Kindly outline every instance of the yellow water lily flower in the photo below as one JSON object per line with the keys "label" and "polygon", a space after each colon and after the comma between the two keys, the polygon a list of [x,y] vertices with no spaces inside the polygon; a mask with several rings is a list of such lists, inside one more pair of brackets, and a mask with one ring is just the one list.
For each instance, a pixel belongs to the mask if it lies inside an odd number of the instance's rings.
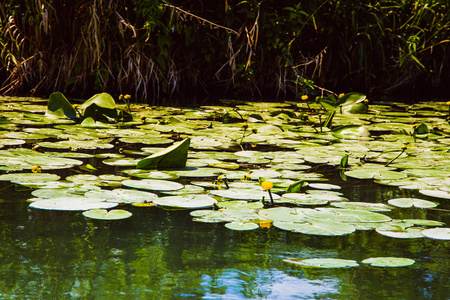
{"label": "yellow water lily flower", "polygon": [[41,173],[42,171],[42,167],[40,165],[36,165],[32,167],[31,170],[33,173]]}
{"label": "yellow water lily flower", "polygon": [[261,187],[265,190],[269,190],[273,188],[274,184],[273,186],[273,182],[269,181],[265,181],[261,183]]}
{"label": "yellow water lily flower", "polygon": [[302,95],[301,98],[301,100],[305,100],[304,101],[308,100],[309,96],[308,98],[308,95]]}

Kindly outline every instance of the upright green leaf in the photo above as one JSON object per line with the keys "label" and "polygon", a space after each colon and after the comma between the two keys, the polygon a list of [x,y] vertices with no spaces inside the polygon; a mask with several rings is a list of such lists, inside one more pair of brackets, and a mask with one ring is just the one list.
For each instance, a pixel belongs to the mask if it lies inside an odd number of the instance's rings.
{"label": "upright green leaf", "polygon": [[137,164],[137,169],[165,169],[184,168],[186,165],[188,150],[190,143],[190,138],[187,138],[179,142],[177,142],[170,146],[141,160]]}
{"label": "upright green leaf", "polygon": [[71,119],[76,119],[77,117],[77,113],[73,106],[72,105],[61,92],[53,92],[49,97],[47,108],[46,115],[49,115],[57,117],[67,117]]}

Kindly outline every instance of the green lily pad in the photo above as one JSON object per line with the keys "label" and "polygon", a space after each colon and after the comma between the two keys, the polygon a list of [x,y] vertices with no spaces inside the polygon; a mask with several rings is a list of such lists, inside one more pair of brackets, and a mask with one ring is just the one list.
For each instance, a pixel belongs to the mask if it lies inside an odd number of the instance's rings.
{"label": "green lily pad", "polygon": [[360,263],[369,264],[375,267],[400,267],[409,266],[415,263],[415,260],[406,258],[394,257],[374,257],[372,258],[365,259]]}
{"label": "green lily pad", "polygon": [[191,195],[187,194],[185,195],[161,197],[152,201],[159,206],[160,206],[189,209],[197,209],[211,207],[218,202],[217,200],[209,196],[205,195]]}
{"label": "green lily pad", "polygon": [[433,197],[445,199],[450,199],[450,192],[439,190],[419,190],[419,191],[421,194]]}
{"label": "green lily pad", "polygon": [[[255,201],[259,201],[264,197],[268,202],[270,199],[269,192],[265,191],[253,189],[225,189],[223,190],[216,190],[210,191],[210,194],[216,196],[228,199],[242,200]],[[274,200],[279,200],[280,196],[272,192],[272,196]]]}
{"label": "green lily pad", "polygon": [[244,231],[245,230],[253,230],[259,228],[259,225],[251,222],[232,222],[231,223],[227,223],[226,222],[225,227],[232,230]]}
{"label": "green lily pad", "polygon": [[102,220],[115,220],[124,219],[128,218],[132,216],[132,213],[129,212],[124,210],[118,209],[114,209],[109,211],[102,209],[92,209],[82,213],[85,217],[93,219]]}
{"label": "green lily pad", "polygon": [[387,201],[390,205],[398,207],[407,208],[413,207],[422,208],[432,208],[437,206],[439,205],[434,202],[415,198],[394,198],[396,199],[391,199]]}
{"label": "green lily pad", "polygon": [[169,171],[157,171],[153,170],[149,171],[150,170],[136,169],[130,169],[121,171],[131,176],[136,177],[148,179],[169,180],[175,180],[179,178],[179,176]]}
{"label": "green lily pad", "polygon": [[349,224],[337,222],[329,220],[325,220],[313,219],[314,220],[303,223],[301,223],[278,221],[274,221],[274,226],[281,229],[310,235],[336,236],[341,236],[349,234],[356,230],[355,226]]}
{"label": "green lily pad", "polygon": [[56,175],[57,174],[43,173],[11,173],[7,174],[4,174],[0,175],[0,181],[10,181],[15,183],[28,182],[36,182],[55,181],[60,179],[60,176]]}
{"label": "green lily pad", "polygon": [[385,230],[382,228],[377,228],[376,230],[379,234],[390,237],[395,238],[407,239],[416,238],[422,238],[424,237],[421,232],[423,231],[423,228],[419,228],[412,227],[404,229],[400,228],[399,228],[395,230]]}
{"label": "green lily pad", "polygon": [[129,157],[126,157],[122,158],[111,158],[103,160],[102,162],[107,165],[114,166],[118,166],[127,167],[136,166],[140,159],[137,159]]}
{"label": "green lily pad", "polygon": [[299,259],[292,258],[288,259],[284,259],[285,262],[298,265],[302,267],[311,268],[344,268],[357,267],[360,265],[356,261],[352,260],[341,259],[329,258],[321,258],[303,259]]}
{"label": "green lily pad", "polygon": [[421,232],[425,237],[433,239],[444,240],[450,240],[450,228],[433,228],[429,229],[426,229]]}
{"label": "green lily pad", "polygon": [[49,199],[39,200],[33,202],[28,206],[31,208],[47,210],[75,211],[84,211],[92,209],[107,209],[112,208],[118,205],[118,203],[105,202],[102,199],[88,198],[81,196],[77,198],[69,197],[62,197]]}
{"label": "green lily pad", "polygon": [[142,180],[125,180],[121,182],[125,186],[134,188],[139,189],[155,191],[173,191],[183,189],[184,185],[177,182],[175,182],[164,180],[144,179],[140,179]]}
{"label": "green lily pad", "polygon": [[218,206],[222,208],[231,209],[258,209],[263,208],[264,205],[260,202],[252,202],[242,201],[238,200],[240,201],[222,201],[218,203]]}
{"label": "green lily pad", "polygon": [[96,190],[90,191],[84,194],[85,197],[92,198],[103,199],[108,202],[125,203],[137,203],[150,202],[159,197],[155,194],[150,192],[128,189],[122,189],[118,189],[110,190]]}
{"label": "green lily pad", "polygon": [[331,203],[331,206],[347,209],[365,210],[377,212],[382,212],[391,211],[392,207],[388,205],[380,203],[376,203],[356,202],[335,202]]}
{"label": "green lily pad", "polygon": [[205,189],[199,186],[191,185],[193,184],[187,184],[189,185],[185,185],[182,189],[174,191],[162,191],[161,193],[169,195],[176,195],[195,194],[204,194],[202,193],[206,190]]}
{"label": "green lily pad", "polygon": [[311,183],[310,182],[309,187],[316,189],[331,190],[337,190],[341,189],[341,187],[337,185],[332,184],[318,183]]}
{"label": "green lily pad", "polygon": [[318,208],[305,211],[305,214],[313,218],[334,220],[340,222],[349,223],[380,222],[378,223],[391,221],[391,218],[383,214],[378,213],[365,210],[355,210],[327,208]]}
{"label": "green lily pad", "polygon": [[365,170],[366,169],[360,169],[358,170],[352,170],[344,172],[345,176],[361,179],[370,179],[385,180],[400,179],[405,178],[408,176],[402,172],[392,171],[373,170],[369,169]]}

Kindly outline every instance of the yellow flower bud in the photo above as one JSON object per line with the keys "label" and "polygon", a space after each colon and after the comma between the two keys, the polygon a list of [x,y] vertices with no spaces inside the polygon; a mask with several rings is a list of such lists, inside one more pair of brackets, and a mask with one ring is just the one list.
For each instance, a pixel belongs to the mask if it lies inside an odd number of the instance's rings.
{"label": "yellow flower bud", "polygon": [[251,176],[247,174],[245,175],[240,179],[243,180],[251,180]]}
{"label": "yellow flower bud", "polygon": [[338,96],[338,98],[340,98],[345,95],[344,93],[340,93]]}
{"label": "yellow flower bud", "polygon": [[450,101],[449,101],[445,103],[447,104],[446,105],[450,106]]}
{"label": "yellow flower bud", "polygon": [[131,95],[127,94],[122,97],[126,100],[129,100],[131,97]]}
{"label": "yellow flower bud", "polygon": [[258,130],[257,128],[252,128],[252,132],[253,134],[257,134]]}
{"label": "yellow flower bud", "polygon": [[242,123],[242,128],[247,129],[248,127],[248,126],[247,122],[243,122],[245,123]]}
{"label": "yellow flower bud", "polygon": [[401,148],[402,150],[406,150],[408,148],[407,145],[402,145]]}
{"label": "yellow flower bud", "polygon": [[308,100],[309,96],[308,98],[308,95],[302,95],[301,98],[301,100],[305,100],[303,101]]}

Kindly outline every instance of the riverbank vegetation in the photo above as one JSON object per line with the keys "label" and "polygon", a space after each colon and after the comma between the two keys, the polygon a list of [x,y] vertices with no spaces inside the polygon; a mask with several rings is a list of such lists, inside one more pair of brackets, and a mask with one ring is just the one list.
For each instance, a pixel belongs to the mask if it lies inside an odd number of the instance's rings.
{"label": "riverbank vegetation", "polygon": [[[176,0],[170,2],[158,0],[97,1],[75,0],[70,2],[49,0],[4,0],[0,5],[0,93],[6,95],[30,95],[47,96],[58,90],[71,97],[85,97],[105,90],[113,95],[131,94],[134,100],[150,104],[193,104],[194,96],[202,99],[222,97],[291,100],[306,94],[311,96],[352,91],[362,92],[379,99],[402,96],[414,100],[429,99],[441,96],[450,75],[444,68],[450,64],[449,51],[450,2],[436,0],[397,0],[341,1],[337,0],[303,1],[242,1],[226,0],[217,2]],[[170,102],[169,99],[190,99],[180,103]]]}

